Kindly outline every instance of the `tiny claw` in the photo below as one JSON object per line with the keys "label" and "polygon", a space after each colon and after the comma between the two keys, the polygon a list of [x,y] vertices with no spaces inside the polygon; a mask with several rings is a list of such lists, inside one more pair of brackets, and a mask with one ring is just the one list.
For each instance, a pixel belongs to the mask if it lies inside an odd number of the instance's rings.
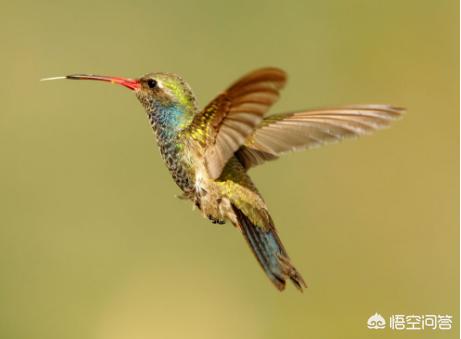
{"label": "tiny claw", "polygon": [[175,198],[182,200],[187,200],[189,199],[187,195],[185,194],[177,194],[179,195],[175,195]]}
{"label": "tiny claw", "polygon": [[225,224],[225,220],[224,220],[217,218],[214,217],[210,215],[205,216],[214,224],[218,224],[221,225]]}

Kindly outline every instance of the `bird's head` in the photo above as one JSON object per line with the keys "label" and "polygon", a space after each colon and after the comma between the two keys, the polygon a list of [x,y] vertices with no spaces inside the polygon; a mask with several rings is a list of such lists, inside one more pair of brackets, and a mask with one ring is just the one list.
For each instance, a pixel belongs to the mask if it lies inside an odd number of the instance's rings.
{"label": "bird's head", "polygon": [[157,107],[163,108],[172,106],[181,108],[188,111],[192,109],[195,113],[196,108],[196,100],[189,85],[178,75],[173,73],[149,73],[136,80],[138,85],[135,91],[136,96],[148,112],[153,110]]}

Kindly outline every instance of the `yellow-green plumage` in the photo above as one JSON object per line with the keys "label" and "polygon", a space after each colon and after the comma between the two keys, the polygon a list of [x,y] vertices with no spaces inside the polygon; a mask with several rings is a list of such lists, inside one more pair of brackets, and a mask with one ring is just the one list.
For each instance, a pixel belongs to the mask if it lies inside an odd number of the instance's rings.
{"label": "yellow-green plumage", "polygon": [[270,228],[270,218],[263,200],[241,163],[233,156],[226,165],[220,177],[216,181],[221,190],[222,194],[230,199],[231,202],[238,208],[257,226],[266,229]]}

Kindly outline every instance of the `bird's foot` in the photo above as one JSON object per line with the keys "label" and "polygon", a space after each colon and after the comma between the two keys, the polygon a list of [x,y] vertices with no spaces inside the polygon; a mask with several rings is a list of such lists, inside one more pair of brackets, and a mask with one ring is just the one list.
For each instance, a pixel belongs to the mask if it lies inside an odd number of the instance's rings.
{"label": "bird's foot", "polygon": [[218,224],[222,225],[225,224],[225,220],[224,220],[217,218],[214,217],[210,215],[207,215],[208,219],[214,224]]}

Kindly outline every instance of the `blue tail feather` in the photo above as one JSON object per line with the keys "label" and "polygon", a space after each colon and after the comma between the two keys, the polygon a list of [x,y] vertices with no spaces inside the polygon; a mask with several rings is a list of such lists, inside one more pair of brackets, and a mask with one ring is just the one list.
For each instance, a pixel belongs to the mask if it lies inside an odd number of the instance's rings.
{"label": "blue tail feather", "polygon": [[302,277],[296,269],[291,263],[289,258],[279,238],[273,225],[268,230],[253,224],[249,218],[237,207],[233,206],[238,222],[244,236],[258,261],[265,272],[277,289],[282,290],[285,288],[286,277],[290,279],[301,292],[303,287],[307,287]]}

